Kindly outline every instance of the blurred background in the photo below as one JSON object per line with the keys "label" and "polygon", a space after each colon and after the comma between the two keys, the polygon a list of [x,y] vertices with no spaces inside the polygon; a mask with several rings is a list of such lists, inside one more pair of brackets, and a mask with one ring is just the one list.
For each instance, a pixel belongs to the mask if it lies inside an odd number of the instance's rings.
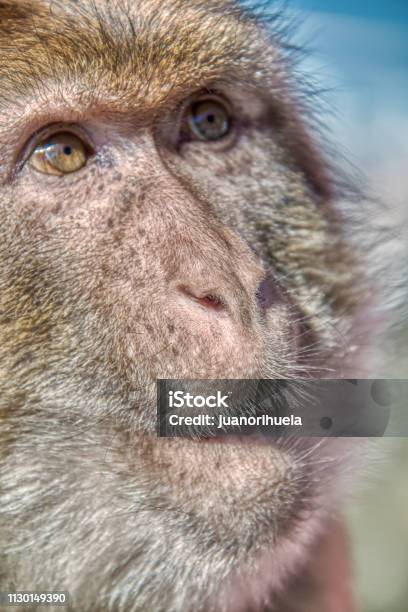
{"label": "blurred background", "polygon": [[[361,170],[366,179],[369,192],[383,200],[385,221],[395,228],[395,239],[402,247],[395,256],[408,261],[408,1],[359,0],[292,0],[287,4],[300,24],[296,34],[297,42],[305,44],[312,54],[304,62],[304,67],[321,86],[328,90],[324,95],[328,110],[324,119],[331,132],[331,138],[347,161]],[[371,467],[361,495],[347,504],[345,510],[349,525],[360,612],[408,612],[408,439],[389,439],[380,440],[383,458]],[[408,378],[408,324],[397,333],[397,340],[389,346],[387,358],[387,375],[391,378]],[[402,301],[408,313],[408,264],[401,280]]]}

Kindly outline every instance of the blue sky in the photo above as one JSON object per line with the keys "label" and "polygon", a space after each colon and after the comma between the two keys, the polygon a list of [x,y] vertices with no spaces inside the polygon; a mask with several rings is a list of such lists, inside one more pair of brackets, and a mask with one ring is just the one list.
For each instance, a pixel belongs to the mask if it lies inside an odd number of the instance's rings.
{"label": "blue sky", "polygon": [[327,117],[327,121],[334,133],[334,137],[349,160],[368,174],[368,180],[372,178],[377,188],[408,208],[408,1],[385,0],[288,0],[289,7],[299,14],[302,24],[297,35],[298,42],[305,42],[312,51],[312,55],[303,66],[324,86],[332,88],[327,98],[333,110]]}
{"label": "blue sky", "polygon": [[318,0],[293,0],[289,6],[299,9],[305,18],[304,31],[312,37],[312,44],[328,63],[341,72],[346,84],[353,85],[358,89],[371,88],[370,95],[374,94],[376,99],[381,89],[381,78],[385,77],[397,104],[406,104],[408,91],[402,89],[408,82],[408,1],[402,2],[367,1],[333,0],[326,2]]}
{"label": "blue sky", "polygon": [[384,0],[359,0],[293,0],[291,5],[297,6],[305,10],[337,13],[383,20],[405,22],[407,25],[408,19],[408,3],[404,0],[393,0],[385,2]]}

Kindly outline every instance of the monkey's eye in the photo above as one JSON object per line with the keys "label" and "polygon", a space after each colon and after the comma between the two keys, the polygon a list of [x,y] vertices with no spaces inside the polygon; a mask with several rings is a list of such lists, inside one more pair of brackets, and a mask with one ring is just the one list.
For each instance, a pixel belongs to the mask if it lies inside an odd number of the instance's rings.
{"label": "monkey's eye", "polygon": [[220,140],[230,132],[232,120],[229,112],[225,104],[220,100],[216,98],[207,98],[203,97],[193,102],[190,106],[187,112],[187,120],[190,130],[195,137],[201,140],[210,141]]}
{"label": "monkey's eye", "polygon": [[60,132],[48,137],[37,145],[32,154],[30,159],[30,163],[34,169],[42,173],[60,176],[80,170],[87,163],[88,153],[85,145],[80,138],[71,133],[65,132]]}

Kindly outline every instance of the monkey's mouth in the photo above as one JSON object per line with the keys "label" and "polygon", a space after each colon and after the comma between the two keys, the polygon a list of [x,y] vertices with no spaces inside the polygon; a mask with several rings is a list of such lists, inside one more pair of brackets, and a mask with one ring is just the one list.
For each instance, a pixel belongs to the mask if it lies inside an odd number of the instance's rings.
{"label": "monkey's mouth", "polygon": [[203,436],[199,441],[200,443],[229,445],[238,446],[276,446],[279,439],[277,437],[267,436],[260,433],[252,433],[247,435],[237,434],[233,434],[210,436]]}

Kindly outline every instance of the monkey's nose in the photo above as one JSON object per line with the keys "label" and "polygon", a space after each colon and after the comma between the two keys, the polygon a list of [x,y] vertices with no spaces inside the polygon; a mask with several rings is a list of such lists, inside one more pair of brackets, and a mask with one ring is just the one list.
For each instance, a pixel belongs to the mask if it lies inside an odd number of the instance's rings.
{"label": "monkey's nose", "polygon": [[198,304],[207,309],[215,311],[221,311],[226,310],[226,304],[224,299],[214,291],[199,291],[187,286],[183,285],[179,285],[177,288],[179,292],[192,301],[197,304]]}

